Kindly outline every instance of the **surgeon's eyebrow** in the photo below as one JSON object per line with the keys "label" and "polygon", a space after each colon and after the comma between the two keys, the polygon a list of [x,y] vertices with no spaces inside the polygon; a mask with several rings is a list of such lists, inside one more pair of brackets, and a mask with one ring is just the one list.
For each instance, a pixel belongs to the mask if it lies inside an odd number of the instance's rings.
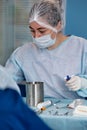
{"label": "surgeon's eyebrow", "polygon": [[[37,28],[37,30],[46,30],[48,29],[44,27],[41,27]],[[31,29],[35,29],[30,26],[29,27]]]}

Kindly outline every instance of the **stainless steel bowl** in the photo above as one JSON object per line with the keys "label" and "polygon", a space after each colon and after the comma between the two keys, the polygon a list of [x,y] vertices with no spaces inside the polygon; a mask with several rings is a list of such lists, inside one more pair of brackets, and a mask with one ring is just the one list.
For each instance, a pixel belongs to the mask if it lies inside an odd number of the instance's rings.
{"label": "stainless steel bowl", "polygon": [[44,101],[44,83],[42,82],[26,82],[26,102],[29,106],[33,106],[33,107],[37,106],[37,104]]}

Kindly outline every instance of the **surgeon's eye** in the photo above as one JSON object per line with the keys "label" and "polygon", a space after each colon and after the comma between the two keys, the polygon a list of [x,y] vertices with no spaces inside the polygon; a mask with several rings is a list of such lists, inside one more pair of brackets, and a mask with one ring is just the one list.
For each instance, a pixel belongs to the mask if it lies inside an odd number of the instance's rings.
{"label": "surgeon's eye", "polygon": [[30,32],[33,33],[36,31],[32,29],[31,30],[30,28]]}
{"label": "surgeon's eye", "polygon": [[41,31],[39,30],[40,33],[43,34],[47,31]]}
{"label": "surgeon's eye", "polygon": [[38,29],[39,33],[44,34],[47,32],[47,29]]}

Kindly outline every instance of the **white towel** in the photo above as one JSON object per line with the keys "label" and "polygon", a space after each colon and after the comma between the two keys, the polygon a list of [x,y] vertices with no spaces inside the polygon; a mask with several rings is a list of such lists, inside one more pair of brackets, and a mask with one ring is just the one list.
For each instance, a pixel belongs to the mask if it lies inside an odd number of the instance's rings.
{"label": "white towel", "polygon": [[73,115],[78,116],[87,116],[87,106],[85,105],[78,105],[73,112]]}

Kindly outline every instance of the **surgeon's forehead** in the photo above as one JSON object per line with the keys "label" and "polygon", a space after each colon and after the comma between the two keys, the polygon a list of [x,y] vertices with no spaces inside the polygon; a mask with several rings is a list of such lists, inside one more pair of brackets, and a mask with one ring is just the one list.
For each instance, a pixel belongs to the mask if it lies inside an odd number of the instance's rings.
{"label": "surgeon's forehead", "polygon": [[36,29],[37,28],[46,29],[48,28],[44,27],[36,22],[37,21],[32,21],[34,22],[29,23],[29,28],[35,28]]}

